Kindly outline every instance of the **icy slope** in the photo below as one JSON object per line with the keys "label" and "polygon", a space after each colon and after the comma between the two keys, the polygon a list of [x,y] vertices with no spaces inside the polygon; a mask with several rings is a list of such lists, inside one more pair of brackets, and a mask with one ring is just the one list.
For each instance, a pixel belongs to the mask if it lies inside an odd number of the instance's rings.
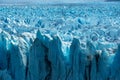
{"label": "icy slope", "polygon": [[97,4],[93,5],[89,4],[73,5],[59,6],[53,5],[55,6],[34,6],[36,5],[28,6],[1,6],[0,9],[0,80],[120,80],[120,68],[119,57],[120,43],[119,45],[120,37],[120,9],[119,4],[115,3],[114,4],[103,4],[99,5]]}

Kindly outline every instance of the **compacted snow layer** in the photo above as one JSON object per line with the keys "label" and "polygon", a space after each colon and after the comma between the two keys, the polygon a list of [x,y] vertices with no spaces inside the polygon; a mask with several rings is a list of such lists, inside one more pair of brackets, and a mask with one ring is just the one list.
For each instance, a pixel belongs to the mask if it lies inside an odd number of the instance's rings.
{"label": "compacted snow layer", "polygon": [[1,6],[0,9],[0,80],[120,80],[120,43],[119,45],[120,35],[120,8],[118,4],[114,4],[103,4],[99,5],[97,4],[93,5],[89,4],[73,5],[47,6],[34,6],[36,5],[30,6]]}

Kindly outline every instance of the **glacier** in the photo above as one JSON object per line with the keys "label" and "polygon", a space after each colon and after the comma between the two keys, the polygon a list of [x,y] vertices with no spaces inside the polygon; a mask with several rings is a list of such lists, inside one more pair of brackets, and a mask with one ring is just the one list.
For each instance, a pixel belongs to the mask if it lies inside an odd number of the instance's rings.
{"label": "glacier", "polygon": [[0,80],[120,80],[120,42],[120,3],[101,3],[97,4],[89,3],[80,4],[50,5],[0,5]]}

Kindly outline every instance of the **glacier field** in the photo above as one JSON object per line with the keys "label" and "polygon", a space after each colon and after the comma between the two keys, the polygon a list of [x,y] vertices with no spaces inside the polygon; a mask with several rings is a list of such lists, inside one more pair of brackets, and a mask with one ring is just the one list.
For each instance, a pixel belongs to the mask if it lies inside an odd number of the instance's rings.
{"label": "glacier field", "polygon": [[82,3],[84,4],[76,4],[48,5],[0,5],[0,80],[120,80],[120,3],[100,3],[88,4]]}

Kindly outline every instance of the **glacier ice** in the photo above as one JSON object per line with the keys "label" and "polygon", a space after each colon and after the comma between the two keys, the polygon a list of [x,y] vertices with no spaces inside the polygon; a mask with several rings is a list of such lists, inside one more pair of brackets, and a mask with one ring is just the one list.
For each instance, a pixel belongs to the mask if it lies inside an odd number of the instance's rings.
{"label": "glacier ice", "polygon": [[120,80],[120,66],[119,62],[120,52],[120,42],[119,44],[120,38],[120,8],[119,4],[115,3],[105,3],[103,4],[91,4],[69,5],[51,5],[47,6],[41,5],[40,6],[32,5],[25,6],[25,5],[20,6],[10,5],[6,6],[0,5],[0,80]]}

